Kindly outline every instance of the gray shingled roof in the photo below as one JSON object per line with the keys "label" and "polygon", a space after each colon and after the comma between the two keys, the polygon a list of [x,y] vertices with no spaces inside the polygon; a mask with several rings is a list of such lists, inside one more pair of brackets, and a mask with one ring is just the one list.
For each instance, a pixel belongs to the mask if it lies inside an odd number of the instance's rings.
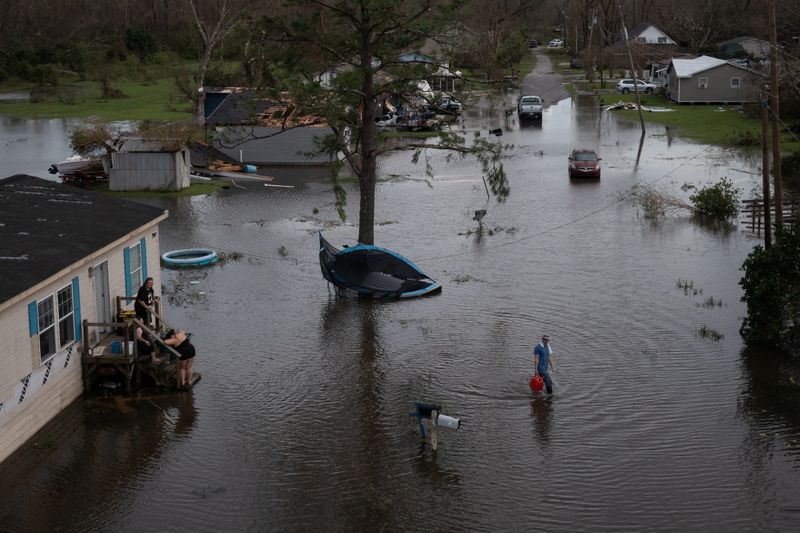
{"label": "gray shingled roof", "polygon": [[151,222],[163,214],[163,210],[131,201],[112,197],[22,174],[0,179],[0,304],[87,256],[131,232]]}
{"label": "gray shingled roof", "polygon": [[[280,128],[256,127],[243,127],[241,128],[230,128],[223,133],[215,143],[213,147],[239,162],[240,152],[244,163],[258,165],[314,165],[329,164],[329,157],[325,154],[309,157],[305,154],[315,150],[314,138],[322,138],[332,133],[331,129],[327,127],[300,127],[280,132]],[[243,139],[251,139],[240,142]]]}

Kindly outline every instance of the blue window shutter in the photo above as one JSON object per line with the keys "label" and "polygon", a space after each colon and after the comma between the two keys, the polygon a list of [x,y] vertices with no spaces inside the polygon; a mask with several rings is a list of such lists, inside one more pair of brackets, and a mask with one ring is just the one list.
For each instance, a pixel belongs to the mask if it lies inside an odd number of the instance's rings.
{"label": "blue window shutter", "polygon": [[72,278],[72,291],[74,311],[73,312],[75,335],[75,341],[80,341],[82,334],[82,330],[80,306],[80,296],[79,277]]}
{"label": "blue window shutter", "polygon": [[38,328],[38,309],[37,302],[33,300],[28,306],[29,324],[30,336],[37,335],[39,331]]}
{"label": "blue window shutter", "polygon": [[130,249],[127,247],[125,247],[123,252],[124,260],[124,271],[125,291],[126,297],[132,297],[132,292],[130,274]]}
{"label": "blue window shutter", "polygon": [[146,242],[145,237],[140,240],[140,248],[142,268],[142,281],[148,278],[147,265]]}

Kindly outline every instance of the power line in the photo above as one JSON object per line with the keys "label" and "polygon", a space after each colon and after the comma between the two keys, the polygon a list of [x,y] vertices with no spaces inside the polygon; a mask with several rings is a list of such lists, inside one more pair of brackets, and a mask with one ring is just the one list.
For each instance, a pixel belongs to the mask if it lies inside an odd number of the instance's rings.
{"label": "power line", "polygon": [[[616,201],[581,216],[558,225],[524,237],[499,244],[452,254],[429,257],[413,261],[419,263],[470,255],[474,253],[497,249],[515,244],[548,234],[573,224],[577,223],[620,204],[630,199],[634,193],[628,193]],[[316,264],[318,261],[307,261],[289,257],[280,257],[268,256],[217,247],[212,244],[194,241],[169,233],[164,233],[164,235],[198,247],[211,247],[229,254],[238,254],[245,257],[285,262],[291,262],[297,264]],[[712,147],[708,146],[691,157],[685,160],[679,165],[648,184],[653,185],[670,176],[684,166],[698,158]]]}

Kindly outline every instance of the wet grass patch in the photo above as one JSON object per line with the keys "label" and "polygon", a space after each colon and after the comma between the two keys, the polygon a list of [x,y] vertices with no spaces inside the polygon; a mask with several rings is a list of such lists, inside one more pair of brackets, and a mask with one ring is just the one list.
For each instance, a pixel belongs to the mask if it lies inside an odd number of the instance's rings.
{"label": "wet grass patch", "polygon": [[696,331],[699,337],[708,338],[716,342],[721,340],[724,338],[724,334],[722,334],[715,330],[709,327],[705,325],[700,326]]}
{"label": "wet grass patch", "polygon": [[[667,112],[644,112],[645,121],[678,127],[690,138],[709,144],[742,147],[758,146],[761,138],[761,120],[749,112],[742,105],[707,105],[703,104],[691,105],[681,105],[668,100],[664,94],[641,95],[642,105],[646,106],[666,108],[673,111]],[[788,132],[783,131],[781,137],[781,148],[784,153],[800,152],[800,142],[795,141]],[[636,96],[632,94],[624,95],[614,94],[601,97],[600,103],[606,105],[618,102],[636,102]],[[639,119],[638,110],[613,110],[615,116],[635,121]]]}
{"label": "wet grass patch", "polygon": [[193,183],[188,187],[179,191],[166,190],[148,191],[110,191],[107,184],[98,185],[94,190],[113,197],[176,197],[193,196],[209,194],[217,191],[229,185],[228,180],[211,180],[195,183]]}
{"label": "wet grass patch", "polygon": [[179,94],[171,78],[163,78],[147,82],[130,80],[115,82],[115,87],[126,97],[118,98],[103,98],[98,83],[91,81],[81,81],[52,87],[44,91],[35,92],[31,100],[4,101],[0,102],[0,114],[18,117],[42,118],[92,117],[107,121],[136,120],[174,120],[191,118],[191,103],[183,96]]}
{"label": "wet grass patch", "polygon": [[691,296],[702,295],[702,288],[695,288],[693,280],[678,279],[676,284],[677,288],[682,290],[686,296]]}

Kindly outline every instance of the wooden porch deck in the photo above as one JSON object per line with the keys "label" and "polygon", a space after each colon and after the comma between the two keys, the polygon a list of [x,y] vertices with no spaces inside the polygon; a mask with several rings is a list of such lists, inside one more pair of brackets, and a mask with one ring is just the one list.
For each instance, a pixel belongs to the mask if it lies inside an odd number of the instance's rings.
{"label": "wooden porch deck", "polygon": [[[84,320],[82,326],[83,352],[82,359],[84,390],[88,392],[94,390],[97,382],[109,389],[116,388],[110,384],[121,383],[124,391],[129,394],[148,385],[178,390],[178,362],[179,353],[171,347],[160,341],[161,330],[175,329],[159,315],[160,307],[153,313],[156,325],[152,328],[144,324],[131,312],[122,310],[121,301],[127,297],[117,297],[117,322],[91,322]],[[156,361],[149,355],[140,355],[134,338],[134,332],[137,327],[141,327],[152,339],[156,339],[155,348]],[[192,387],[202,379],[201,373],[193,372]]]}

